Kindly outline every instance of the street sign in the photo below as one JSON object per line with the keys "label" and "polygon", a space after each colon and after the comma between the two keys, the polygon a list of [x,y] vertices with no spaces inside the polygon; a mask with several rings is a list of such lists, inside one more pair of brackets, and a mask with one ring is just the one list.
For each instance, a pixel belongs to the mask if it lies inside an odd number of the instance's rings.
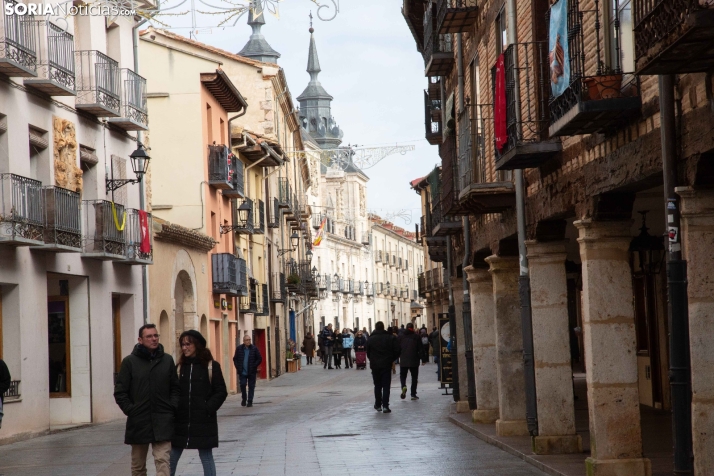
{"label": "street sign", "polygon": [[439,332],[440,336],[439,343],[439,352],[440,366],[439,379],[443,389],[448,385],[449,389],[453,383],[452,368],[452,356],[451,351],[446,348],[451,338],[451,334],[448,314],[439,314],[438,320],[439,324]]}

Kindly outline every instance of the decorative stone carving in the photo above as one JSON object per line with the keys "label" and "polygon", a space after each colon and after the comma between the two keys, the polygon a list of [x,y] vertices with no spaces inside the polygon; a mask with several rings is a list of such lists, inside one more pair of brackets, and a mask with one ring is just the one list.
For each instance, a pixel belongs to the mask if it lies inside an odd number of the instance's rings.
{"label": "decorative stone carving", "polygon": [[77,158],[78,144],[76,138],[76,132],[74,123],[65,119],[57,117],[53,117],[53,126],[55,182],[57,186],[81,193],[83,185],[82,171],[77,165]]}
{"label": "decorative stone carving", "polygon": [[366,217],[366,187],[359,185],[360,203],[360,215],[364,217],[365,215]]}

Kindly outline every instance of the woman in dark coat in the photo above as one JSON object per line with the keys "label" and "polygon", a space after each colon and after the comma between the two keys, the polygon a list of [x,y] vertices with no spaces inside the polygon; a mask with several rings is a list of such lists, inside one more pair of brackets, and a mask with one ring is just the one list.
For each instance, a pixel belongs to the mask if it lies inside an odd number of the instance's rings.
{"label": "woman in dark coat", "polygon": [[313,357],[316,345],[315,340],[311,333],[307,333],[303,341],[302,346],[304,349],[304,353],[306,356],[307,361],[307,365],[313,365]]}
{"label": "woman in dark coat", "polygon": [[218,447],[218,437],[217,412],[227,397],[227,389],[219,363],[213,360],[210,350],[206,348],[206,340],[198,331],[189,330],[182,333],[179,339],[182,353],[177,368],[181,390],[178,410],[176,414],[174,435],[170,460],[171,476],[174,476],[178,462],[184,449],[198,449],[205,476],[213,476],[217,474],[212,452],[212,448]]}
{"label": "woman in dark coat", "polygon": [[333,344],[333,352],[335,368],[341,369],[341,360],[343,348],[343,341],[342,334],[336,329]]}

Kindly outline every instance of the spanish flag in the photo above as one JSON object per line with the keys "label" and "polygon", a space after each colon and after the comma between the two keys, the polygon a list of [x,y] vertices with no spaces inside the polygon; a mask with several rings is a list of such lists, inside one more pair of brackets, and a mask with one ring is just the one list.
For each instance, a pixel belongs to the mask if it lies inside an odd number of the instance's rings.
{"label": "spanish flag", "polygon": [[327,217],[323,218],[320,226],[317,232],[316,237],[313,243],[313,246],[319,246],[323,239],[325,231],[324,231],[326,223]]}

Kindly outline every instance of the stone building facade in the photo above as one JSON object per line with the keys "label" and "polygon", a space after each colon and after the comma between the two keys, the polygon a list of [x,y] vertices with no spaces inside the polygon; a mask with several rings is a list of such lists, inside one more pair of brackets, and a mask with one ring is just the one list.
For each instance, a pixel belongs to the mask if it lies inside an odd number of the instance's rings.
{"label": "stone building facade", "polygon": [[[671,412],[679,437],[674,446],[696,475],[709,474],[714,449],[709,412],[712,385],[705,365],[711,353],[706,344],[713,332],[705,316],[711,290],[705,244],[711,240],[707,168],[714,145],[711,85],[707,75],[712,60],[704,51],[712,33],[703,26],[714,14],[704,3],[627,1],[549,0],[404,0],[403,13],[425,62],[425,136],[440,151],[441,168],[417,189],[422,193],[425,213],[424,234],[432,260],[442,263],[453,284],[467,277],[471,322],[460,319],[460,290],[452,285],[459,347],[473,347],[474,375],[463,374],[469,352],[459,352],[459,410],[468,409],[466,380],[475,379],[476,409],[470,400],[475,421],[495,423],[498,435],[532,435],[535,453],[580,453],[583,434],[576,432],[573,398],[573,369],[586,375],[590,449],[582,470],[588,474],[651,474],[653,449],[642,436],[642,427],[652,426],[651,411]],[[668,318],[667,249],[672,257],[681,252],[688,265],[688,311]],[[532,333],[521,327],[519,277],[529,274]],[[683,348],[692,370],[683,372],[669,363]],[[692,386],[682,402],[668,376]],[[519,234],[517,205],[523,195],[525,225]],[[521,358],[525,343],[533,342],[533,364]],[[535,384],[526,391],[523,378],[532,372]],[[677,340],[683,322],[690,339]],[[687,439],[691,440],[693,458],[687,457]],[[474,333],[468,340],[463,332],[470,327]]]}

